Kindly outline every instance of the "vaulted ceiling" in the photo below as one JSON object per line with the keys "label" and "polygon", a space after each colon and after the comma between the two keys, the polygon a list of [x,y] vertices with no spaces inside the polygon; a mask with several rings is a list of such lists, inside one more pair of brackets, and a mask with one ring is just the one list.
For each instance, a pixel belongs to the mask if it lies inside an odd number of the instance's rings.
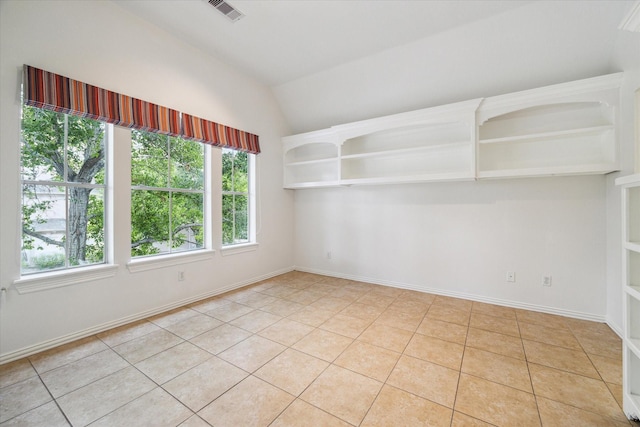
{"label": "vaulted ceiling", "polygon": [[621,34],[618,26],[635,2],[628,0],[540,1],[446,0],[227,0],[246,16],[233,23],[204,0],[112,0],[119,6],[271,87],[293,132],[301,132],[345,122],[474,98],[482,97],[619,71],[621,55],[633,56],[636,45],[638,58],[628,58],[633,65],[640,64],[640,33]]}

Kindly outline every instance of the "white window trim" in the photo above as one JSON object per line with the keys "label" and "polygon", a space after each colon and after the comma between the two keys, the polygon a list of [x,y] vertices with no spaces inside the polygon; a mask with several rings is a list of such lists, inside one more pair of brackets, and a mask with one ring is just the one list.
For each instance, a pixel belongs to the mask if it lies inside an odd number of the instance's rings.
{"label": "white window trim", "polygon": [[248,243],[242,243],[231,245],[226,245],[221,248],[221,255],[226,256],[233,255],[241,253],[256,251],[260,245],[256,242],[250,242]]}
{"label": "white window trim", "polygon": [[140,272],[178,265],[196,262],[209,260],[213,258],[215,251],[211,249],[202,249],[175,253],[150,255],[133,259],[127,263],[128,272],[135,273]]}
{"label": "white window trim", "polygon": [[62,287],[109,278],[115,276],[119,266],[116,264],[103,264],[70,268],[66,269],[30,274],[12,282],[19,294],[24,294]]}
{"label": "white window trim", "polygon": [[[248,154],[248,161],[249,180],[248,187],[248,226],[249,230],[248,237],[248,242],[233,243],[227,244],[221,243],[221,253],[223,256],[256,250],[259,245],[257,242],[257,233],[256,229],[257,223],[256,187],[257,183],[256,170],[257,155],[253,154]],[[226,194],[222,190],[221,195]],[[229,194],[233,192],[226,192]]]}

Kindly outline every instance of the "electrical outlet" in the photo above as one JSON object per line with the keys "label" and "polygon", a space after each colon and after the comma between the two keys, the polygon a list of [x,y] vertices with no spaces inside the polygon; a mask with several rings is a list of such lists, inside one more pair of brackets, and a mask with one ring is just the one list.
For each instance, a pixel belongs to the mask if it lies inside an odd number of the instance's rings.
{"label": "electrical outlet", "polygon": [[552,284],[552,276],[550,275],[546,275],[542,277],[542,285],[546,287],[550,287]]}
{"label": "electrical outlet", "polygon": [[507,272],[506,279],[507,282],[514,282],[516,281],[515,276],[515,272]]}
{"label": "electrical outlet", "polygon": [[183,271],[179,271],[178,274],[178,281],[184,281],[185,279],[185,272]]}
{"label": "electrical outlet", "polygon": [[326,254],[327,259],[331,260],[332,258],[332,252],[330,251],[329,250]]}

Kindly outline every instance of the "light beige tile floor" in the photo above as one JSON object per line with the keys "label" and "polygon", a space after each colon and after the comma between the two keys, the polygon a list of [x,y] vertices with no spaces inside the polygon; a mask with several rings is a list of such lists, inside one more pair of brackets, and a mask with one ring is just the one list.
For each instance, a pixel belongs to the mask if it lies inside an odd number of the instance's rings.
{"label": "light beige tile floor", "polygon": [[13,426],[249,426],[630,426],[621,409],[621,341],[606,325],[477,302],[297,272],[292,272],[257,284],[102,333],[0,367],[0,426]]}

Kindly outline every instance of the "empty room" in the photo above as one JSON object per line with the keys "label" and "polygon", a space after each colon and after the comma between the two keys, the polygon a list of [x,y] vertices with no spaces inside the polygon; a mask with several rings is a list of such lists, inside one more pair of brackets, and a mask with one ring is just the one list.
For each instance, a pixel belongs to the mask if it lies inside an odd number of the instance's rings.
{"label": "empty room", "polygon": [[0,0],[0,426],[454,426],[640,426],[640,0]]}

